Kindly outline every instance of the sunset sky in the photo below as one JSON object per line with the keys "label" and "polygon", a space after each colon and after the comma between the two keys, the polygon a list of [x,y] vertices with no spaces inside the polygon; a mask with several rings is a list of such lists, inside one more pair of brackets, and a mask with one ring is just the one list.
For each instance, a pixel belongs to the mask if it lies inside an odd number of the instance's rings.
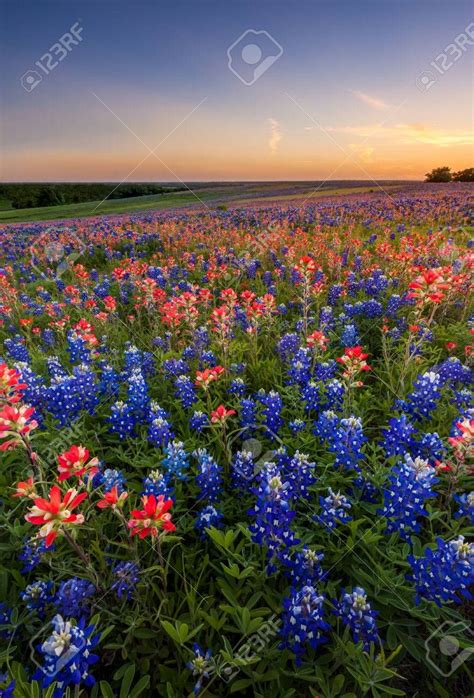
{"label": "sunset sky", "polygon": [[[472,3],[464,0],[283,0],[172,0],[103,0],[33,1],[2,0],[0,7],[1,70],[0,81],[2,113],[0,178],[4,181],[137,181],[359,179],[417,179],[434,166],[448,164],[455,170],[473,166],[474,154],[472,86],[474,58],[474,12]],[[75,22],[82,28],[82,39],[47,76],[36,64]],[[271,66],[250,85],[245,84],[229,69],[227,49],[237,41],[232,53],[234,69],[251,76],[269,54]],[[448,49],[450,67],[441,74],[429,63],[443,64],[442,52],[470,25],[471,38],[460,50]],[[30,70],[43,79],[32,90],[24,89]],[[247,30],[266,31],[271,38],[261,35],[236,41]],[[426,90],[426,80],[436,81]]]}

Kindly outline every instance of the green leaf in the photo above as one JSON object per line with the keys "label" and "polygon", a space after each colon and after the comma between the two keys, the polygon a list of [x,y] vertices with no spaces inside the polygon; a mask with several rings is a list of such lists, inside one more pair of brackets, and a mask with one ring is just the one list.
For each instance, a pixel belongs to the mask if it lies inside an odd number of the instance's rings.
{"label": "green leaf", "polygon": [[150,676],[146,675],[141,678],[134,687],[129,694],[129,698],[136,698],[147,689],[150,683]]}
{"label": "green leaf", "polygon": [[120,691],[120,698],[128,698],[130,690],[135,674],[135,665],[132,663],[126,671],[122,680]]}
{"label": "green leaf", "polygon": [[113,691],[110,685],[107,681],[100,681],[100,688],[103,698],[115,698],[114,695]]}
{"label": "green leaf", "polygon": [[180,635],[178,631],[170,622],[166,621],[161,621],[161,624],[163,628],[167,633],[176,643],[181,644]]}

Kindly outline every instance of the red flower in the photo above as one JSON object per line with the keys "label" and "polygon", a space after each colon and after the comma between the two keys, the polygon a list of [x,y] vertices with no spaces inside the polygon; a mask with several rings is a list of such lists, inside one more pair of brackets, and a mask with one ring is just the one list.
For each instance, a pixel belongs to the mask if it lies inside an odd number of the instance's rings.
{"label": "red flower", "polygon": [[20,383],[20,373],[15,369],[9,369],[7,365],[4,363],[0,365],[0,399],[6,401],[11,404],[18,402],[22,398],[21,391],[28,386],[24,383]]}
{"label": "red flower", "polygon": [[455,342],[446,342],[445,346],[448,351],[452,351],[457,348],[457,343]]}
{"label": "red flower", "polygon": [[119,496],[118,491],[118,486],[114,485],[109,491],[105,493],[102,500],[97,503],[97,507],[103,509],[110,508],[114,510],[118,507],[122,506],[128,496],[128,492],[122,492]]}
{"label": "red flower", "polygon": [[11,496],[16,497],[29,497],[34,499],[37,495],[33,478],[32,476],[25,481],[18,482],[16,486],[16,492]]}
{"label": "red flower", "polygon": [[221,366],[216,366],[214,367],[205,369],[205,370],[196,372],[196,377],[195,386],[201,387],[206,391],[211,382],[217,380],[219,376],[223,374],[225,369]]}
{"label": "red flower", "polygon": [[156,497],[154,495],[146,496],[142,496],[143,510],[134,509],[131,513],[131,518],[128,523],[132,536],[138,534],[140,538],[144,538],[149,535],[156,537],[161,530],[169,532],[177,529],[172,522],[169,510],[173,505],[172,499],[165,500],[163,494]]}
{"label": "red flower", "polygon": [[217,409],[211,412],[211,422],[214,423],[224,424],[226,422],[227,418],[231,416],[236,414],[236,410],[227,410],[224,405],[220,404]]}
{"label": "red flower", "polygon": [[35,420],[30,419],[34,413],[34,408],[23,405],[18,408],[9,405],[0,410],[0,440],[9,436],[13,437],[8,441],[3,443],[0,447],[0,451],[5,451],[21,442],[21,436],[25,436],[32,430],[39,426]]}
{"label": "red flower", "polygon": [[365,360],[368,356],[368,353],[364,353],[361,346],[359,345],[354,347],[346,348],[343,356],[336,359],[339,363],[343,364],[345,368],[343,375],[345,378],[349,380],[351,387],[359,387],[364,384],[360,381],[353,382],[353,378],[361,371],[368,371],[372,369]]}
{"label": "red flower", "polygon": [[59,470],[58,482],[63,481],[74,475],[80,477],[86,473],[93,475],[98,472],[98,458],[93,458],[89,461],[89,451],[85,447],[73,445],[69,450],[58,456]]}
{"label": "red flower", "polygon": [[84,523],[84,516],[81,514],[76,514],[70,513],[87,497],[87,493],[77,494],[76,489],[69,489],[65,494],[63,500],[61,490],[56,484],[50,489],[49,500],[39,497],[34,500],[34,504],[25,517],[26,521],[35,525],[41,526],[39,533],[40,537],[45,538],[46,546],[51,546],[58,534],[62,533],[62,528],[68,524],[75,525]]}
{"label": "red flower", "polygon": [[325,336],[323,332],[318,331],[314,331],[312,334],[308,335],[307,340],[306,340],[309,347],[317,347],[324,351],[327,349],[327,345],[329,341],[328,337]]}

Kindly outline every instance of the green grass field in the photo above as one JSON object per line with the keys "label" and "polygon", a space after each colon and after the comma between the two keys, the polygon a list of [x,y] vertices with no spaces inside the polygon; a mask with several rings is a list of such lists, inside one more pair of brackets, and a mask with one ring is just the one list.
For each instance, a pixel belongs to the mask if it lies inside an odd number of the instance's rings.
{"label": "green grass field", "polygon": [[[280,183],[276,182],[262,183],[236,183],[209,185],[191,185],[192,190],[153,195],[111,200],[86,202],[75,204],[21,209],[5,208],[10,202],[4,201],[5,207],[0,206],[0,224],[56,220],[95,216],[105,214],[114,215],[141,211],[193,206],[203,203],[211,208],[221,205],[236,206],[279,201],[309,202],[313,199],[331,195],[342,195],[371,192],[382,192],[381,188],[374,184],[359,186],[348,184],[342,187],[340,182],[332,184],[325,183],[324,188],[318,188],[318,182]],[[406,182],[382,184],[383,190],[388,192],[407,186]]]}

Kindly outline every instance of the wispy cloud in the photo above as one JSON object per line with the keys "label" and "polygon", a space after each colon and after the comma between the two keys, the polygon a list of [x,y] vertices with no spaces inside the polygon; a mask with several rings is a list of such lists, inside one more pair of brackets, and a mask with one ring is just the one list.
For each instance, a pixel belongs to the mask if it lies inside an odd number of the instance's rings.
{"label": "wispy cloud", "polygon": [[444,131],[422,123],[408,124],[401,123],[393,125],[378,124],[362,126],[326,127],[327,132],[343,133],[357,136],[363,138],[378,138],[389,139],[393,142],[403,144],[414,144],[421,143],[441,147],[474,145],[474,135],[472,131],[454,130]]}
{"label": "wispy cloud", "polygon": [[373,108],[377,110],[385,110],[391,106],[385,102],[381,99],[358,90],[349,90],[351,94],[361,101]]}
{"label": "wispy cloud", "polygon": [[369,146],[364,145],[360,145],[351,143],[349,146],[350,148],[355,154],[359,160],[367,164],[373,163],[374,148]]}
{"label": "wispy cloud", "polygon": [[277,120],[273,118],[269,118],[268,121],[270,128],[270,137],[268,143],[271,152],[274,154],[277,152],[278,145],[282,138],[282,133],[280,124]]}

